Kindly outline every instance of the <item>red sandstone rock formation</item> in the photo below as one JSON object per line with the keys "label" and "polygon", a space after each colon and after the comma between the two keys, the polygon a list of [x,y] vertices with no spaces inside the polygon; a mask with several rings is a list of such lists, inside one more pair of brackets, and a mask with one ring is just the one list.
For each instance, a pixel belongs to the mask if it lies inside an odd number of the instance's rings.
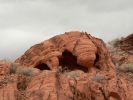
{"label": "red sandstone rock formation", "polygon": [[[24,55],[16,60],[16,63],[18,63],[24,66],[35,67],[42,69],[43,69],[43,67],[47,69],[57,69],[58,67],[59,66],[63,64],[67,64],[71,63],[71,65],[78,65],[82,68],[90,68],[95,66],[96,67],[100,69],[100,68],[107,69],[113,68],[113,66],[110,60],[108,51],[105,46],[105,45],[102,40],[96,38],[86,33],[76,32],[66,32],[65,34],[59,35],[52,38],[43,42],[32,47],[27,51],[26,51]],[[109,62],[109,66],[108,64]]]}
{"label": "red sandstone rock formation", "polygon": [[[65,34],[59,35],[32,47],[23,55],[15,61],[20,67],[24,66],[29,68],[33,68],[35,70],[40,69],[40,72],[34,71],[37,73],[29,77],[23,76],[22,77],[18,74],[13,74],[17,82],[13,81],[13,83],[17,83],[13,90],[18,91],[13,97],[15,98],[10,99],[3,99],[6,100],[22,100],[22,98],[25,100],[133,100],[133,85],[128,81],[121,77],[116,74],[115,68],[111,60],[110,55],[103,41],[90,35],[86,33],[80,32],[66,32]],[[3,98],[9,94],[8,92],[0,92],[0,96]],[[5,88],[7,86],[3,86],[0,91],[9,91],[9,89]]]}

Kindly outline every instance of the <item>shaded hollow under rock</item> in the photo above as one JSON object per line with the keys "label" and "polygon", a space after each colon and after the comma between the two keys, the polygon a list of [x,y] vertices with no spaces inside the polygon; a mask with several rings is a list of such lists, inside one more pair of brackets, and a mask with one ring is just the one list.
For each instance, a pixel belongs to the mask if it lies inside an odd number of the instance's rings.
{"label": "shaded hollow under rock", "polygon": [[100,70],[100,68],[97,64],[97,62],[98,62],[100,58],[99,59],[99,54],[97,52],[96,57],[96,58],[94,62],[94,66],[98,69]]}
{"label": "shaded hollow under rock", "polygon": [[50,70],[50,69],[46,64],[42,63],[40,64],[38,64],[35,68],[42,70]]}
{"label": "shaded hollow under rock", "polygon": [[75,56],[70,52],[66,50],[62,53],[62,55],[59,60],[59,65],[62,66],[62,69],[66,69],[70,71],[79,70],[81,70],[85,72],[88,72],[88,69],[78,64],[77,63],[77,57]]}

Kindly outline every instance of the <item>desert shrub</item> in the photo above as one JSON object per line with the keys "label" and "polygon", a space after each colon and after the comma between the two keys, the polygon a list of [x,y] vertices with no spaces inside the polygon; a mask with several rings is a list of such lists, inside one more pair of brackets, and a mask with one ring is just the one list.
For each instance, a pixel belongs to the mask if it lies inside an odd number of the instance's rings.
{"label": "desert shrub", "polygon": [[97,75],[90,78],[92,79],[90,80],[95,81],[100,82],[100,81],[105,79],[103,76]]}
{"label": "desert shrub", "polygon": [[59,66],[57,70],[58,71],[56,72],[61,74],[71,71],[66,67]]}
{"label": "desert shrub", "polygon": [[33,73],[31,69],[27,68],[25,70],[24,68],[21,72],[21,74],[25,75],[26,76],[32,76]]}
{"label": "desert shrub", "polygon": [[79,75],[80,74],[75,71],[71,71],[66,67],[59,66],[57,70],[57,73],[63,74],[71,78],[77,78]]}
{"label": "desert shrub", "polygon": [[17,70],[17,68],[16,64],[12,63],[10,67],[10,74],[15,74]]}
{"label": "desert shrub", "polygon": [[17,85],[18,90],[22,91],[26,90],[27,87],[31,79],[32,74],[32,70],[30,69],[26,69],[28,68],[24,69],[18,74]]}
{"label": "desert shrub", "polygon": [[115,47],[120,43],[118,42],[122,39],[117,38],[107,43],[110,44],[108,45]]}
{"label": "desert shrub", "polygon": [[19,75],[17,81],[17,88],[19,91],[23,91],[26,90],[29,83],[31,79],[30,77],[23,75]]}
{"label": "desert shrub", "polygon": [[71,78],[74,79],[78,77],[79,77],[79,73],[75,71],[70,71],[72,72],[66,72],[64,73],[66,76]]}
{"label": "desert shrub", "polygon": [[15,91],[14,96],[15,96],[16,100],[27,100],[25,91]]}
{"label": "desert shrub", "polygon": [[133,63],[128,63],[130,64],[124,64],[120,67],[118,67],[119,70],[125,72],[133,72]]}

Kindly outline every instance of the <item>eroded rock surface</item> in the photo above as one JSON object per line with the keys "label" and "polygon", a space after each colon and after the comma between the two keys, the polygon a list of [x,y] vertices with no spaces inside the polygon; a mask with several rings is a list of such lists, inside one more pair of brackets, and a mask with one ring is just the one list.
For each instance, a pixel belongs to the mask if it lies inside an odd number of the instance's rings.
{"label": "eroded rock surface", "polygon": [[[103,41],[90,35],[86,33],[80,32],[66,32],[65,34],[59,35],[52,38],[48,40],[36,45],[32,47],[21,57],[16,60],[16,62],[20,64],[25,66],[38,68],[41,70],[50,70],[44,75],[34,77],[32,82],[28,89],[29,92],[31,96],[30,99],[37,98],[39,97],[33,97],[33,94],[38,91],[40,94],[40,90],[41,92],[42,97],[44,100],[44,97],[48,98],[52,100],[57,99],[61,100],[63,98],[67,100],[71,99],[78,100],[82,99],[83,100],[129,100],[132,98],[132,94],[128,90],[132,88],[132,86],[128,85],[131,83],[126,83],[123,78],[118,78],[115,72],[115,68],[112,62],[108,51]],[[68,74],[66,76],[63,71],[60,75],[58,72],[50,71],[54,69],[55,69],[59,70],[59,66],[61,66],[63,70],[65,68],[70,71],[66,73]],[[75,77],[76,76],[72,74],[72,76],[69,72],[73,71],[74,74],[77,70],[83,71],[84,72],[77,77]],[[70,85],[71,81],[75,84],[72,86]],[[74,77],[74,79],[70,79],[73,78]],[[42,78],[44,79],[39,79]],[[70,90],[73,89],[75,90]]]}
{"label": "eroded rock surface", "polygon": [[[17,100],[18,97],[21,100],[76,100],[133,100],[133,85],[131,82],[120,76],[117,76],[114,64],[112,63],[110,55],[107,48],[103,41],[97,38],[93,37],[85,32],[86,33],[80,32],[66,32],[66,33],[54,37],[41,43],[31,47],[30,49],[26,51],[24,55],[23,55],[14,62],[19,66],[23,68],[32,68],[34,69],[32,77],[27,70],[28,74],[27,73],[22,77],[19,76],[22,74],[14,73],[12,74],[16,76],[16,89],[12,91],[18,91],[17,94],[21,94],[12,96]],[[5,89],[5,85],[0,90]],[[8,94],[4,94],[4,98]],[[0,92],[1,96],[3,92]],[[9,100],[8,98],[3,100]],[[18,67],[17,70],[19,73]],[[25,75],[28,75],[27,78]],[[38,68],[40,71],[39,73]],[[8,90],[3,90],[6,91]]]}
{"label": "eroded rock surface", "polygon": [[113,59],[115,64],[119,64],[116,66],[123,66],[121,65],[126,64],[133,63],[133,34],[130,34],[130,35],[124,38],[122,38],[119,40],[115,41],[114,45],[112,45],[112,49],[110,49],[111,55],[112,55],[112,59]]}
{"label": "eroded rock surface", "polygon": [[114,40],[111,42],[110,43],[109,49],[111,53],[111,55],[113,62],[115,65],[117,69],[117,72],[120,76],[125,77],[126,77],[127,80],[131,81],[132,84],[133,82],[133,34],[130,34],[129,36],[121,38],[122,39],[118,39]]}
{"label": "eroded rock surface", "polygon": [[25,52],[25,54],[16,60],[16,63],[18,63],[24,66],[35,67],[39,67],[37,68],[43,69],[42,67],[44,67],[44,69],[55,69],[59,68],[57,67],[64,64],[69,64],[77,67],[77,65],[81,68],[88,68],[86,69],[93,67],[109,69],[110,68],[113,66],[112,64],[108,66],[107,62],[111,62],[109,56],[107,49],[105,49],[105,45],[102,40],[96,38],[86,33],[80,32],[66,32],[65,34],[59,35],[56,36],[39,44],[35,45]]}
{"label": "eroded rock surface", "polygon": [[130,35],[125,38],[124,38],[121,40],[120,41],[118,45],[119,45],[121,49],[129,53],[133,54],[133,34],[130,34]]}

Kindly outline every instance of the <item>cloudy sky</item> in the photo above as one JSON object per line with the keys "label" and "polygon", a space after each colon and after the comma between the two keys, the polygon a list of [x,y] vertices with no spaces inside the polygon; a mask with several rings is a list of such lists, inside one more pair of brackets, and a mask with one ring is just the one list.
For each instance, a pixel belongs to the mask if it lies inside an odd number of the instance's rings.
{"label": "cloudy sky", "polygon": [[103,39],[103,40],[107,42],[108,41],[118,37],[125,36],[133,32],[133,0],[0,0],[0,59],[8,59],[13,60],[20,56],[21,55],[31,46],[48,38],[57,34],[63,33],[66,31],[85,31],[92,34],[93,35]]}

